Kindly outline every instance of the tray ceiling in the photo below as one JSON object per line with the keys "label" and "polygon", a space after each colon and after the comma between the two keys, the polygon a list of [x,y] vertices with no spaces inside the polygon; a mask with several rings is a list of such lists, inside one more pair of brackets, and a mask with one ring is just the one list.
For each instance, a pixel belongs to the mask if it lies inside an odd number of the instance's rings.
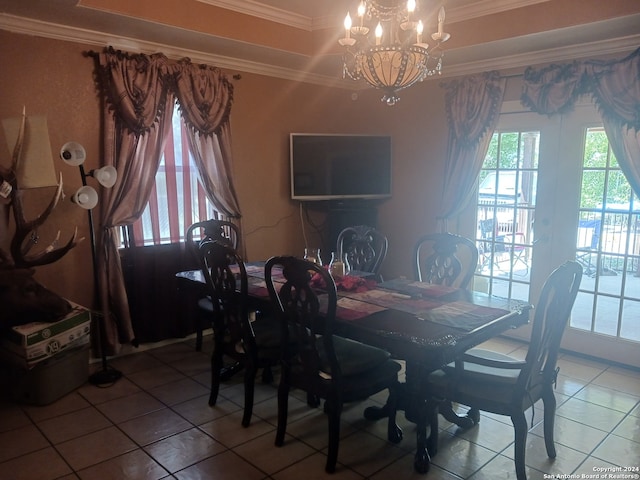
{"label": "tray ceiling", "polygon": [[[354,10],[358,0],[135,0],[0,0],[0,29],[15,32],[83,43],[97,49],[108,45],[131,52],[161,52],[170,57],[189,57],[194,61],[212,64],[223,68],[323,84],[354,85],[340,80],[341,57],[337,41],[341,33],[342,20],[348,9]],[[630,51],[640,45],[640,1],[620,0],[621,7],[601,6],[602,12],[589,10],[580,15],[573,14],[564,18],[554,13],[557,3],[570,9],[584,0],[431,0],[421,2],[429,20],[441,5],[445,5],[447,13],[446,25],[453,35],[446,47],[444,74],[450,76],[486,70],[518,68],[529,65],[589,56],[600,56]],[[538,12],[530,23],[527,14]],[[608,4],[591,1],[591,5]]]}

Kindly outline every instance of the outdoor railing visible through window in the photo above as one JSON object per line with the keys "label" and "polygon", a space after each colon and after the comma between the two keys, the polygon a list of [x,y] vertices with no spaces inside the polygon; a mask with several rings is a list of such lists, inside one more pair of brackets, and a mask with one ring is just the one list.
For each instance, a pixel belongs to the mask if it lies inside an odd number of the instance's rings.
{"label": "outdoor railing visible through window", "polygon": [[575,308],[582,308],[582,315],[572,315],[569,327],[640,342],[640,332],[638,325],[640,306],[640,202],[623,173],[611,149],[603,127],[586,128],[582,175],[580,205],[577,228],[576,259],[583,265],[584,273]]}
{"label": "outdoor railing visible through window", "polygon": [[540,131],[498,131],[493,134],[479,177],[479,185],[477,203],[477,229],[476,242],[479,253],[479,262],[476,272],[474,289],[511,298],[529,298],[530,267],[533,237],[532,225],[536,203],[537,175]]}
{"label": "outdoor railing visible through window", "polygon": [[140,219],[132,225],[130,242],[132,246],[143,246],[176,243],[184,241],[185,232],[191,224],[202,220],[220,217],[206,197],[205,193],[198,179],[199,175],[189,151],[185,128],[180,116],[178,108],[175,108],[172,120],[172,133],[168,138],[156,177],[156,181],[147,205]]}

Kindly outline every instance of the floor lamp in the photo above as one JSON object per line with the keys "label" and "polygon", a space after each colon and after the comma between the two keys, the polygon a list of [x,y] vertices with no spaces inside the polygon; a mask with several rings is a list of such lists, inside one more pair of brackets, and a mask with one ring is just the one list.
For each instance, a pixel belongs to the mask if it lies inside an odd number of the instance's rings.
{"label": "floor lamp", "polygon": [[[100,298],[99,279],[96,247],[95,230],[92,209],[98,204],[98,193],[93,187],[87,185],[87,177],[94,177],[102,187],[112,188],[117,179],[117,173],[115,167],[107,166],[86,173],[83,166],[86,156],[85,148],[77,142],[69,142],[62,146],[60,154],[61,159],[69,166],[78,166],[81,175],[82,185],[70,199],[82,208],[87,210],[89,223],[94,283],[94,294],[97,302]],[[106,351],[106,333],[105,324],[106,320],[103,316],[97,330],[102,362],[102,369],[90,375],[89,380],[91,384],[99,386],[112,384],[121,378],[122,373],[108,365]]]}

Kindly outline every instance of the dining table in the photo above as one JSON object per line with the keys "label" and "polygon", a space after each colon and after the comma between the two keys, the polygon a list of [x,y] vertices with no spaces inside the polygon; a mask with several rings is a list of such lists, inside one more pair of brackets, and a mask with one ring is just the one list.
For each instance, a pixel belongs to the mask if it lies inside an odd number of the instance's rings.
{"label": "dining table", "polygon": [[[388,351],[392,357],[405,362],[406,368],[398,405],[409,421],[416,423],[425,410],[425,380],[429,373],[453,361],[464,352],[508,330],[528,323],[531,306],[528,302],[442,285],[420,282],[402,277],[377,283],[369,277],[353,272],[346,276],[334,278],[338,294],[335,333]],[[264,262],[246,263],[250,299],[258,307],[269,308],[269,298],[264,276]],[[429,470],[430,458],[428,449],[437,450],[437,445],[427,445],[425,434],[419,430],[414,464],[417,471],[424,472]],[[180,289],[201,289],[204,283],[204,276],[200,270],[189,270],[176,273]],[[367,419],[378,419],[387,415],[386,406],[366,408],[364,414]],[[460,417],[460,425],[464,425],[464,417]],[[285,280],[276,276],[276,282]]]}

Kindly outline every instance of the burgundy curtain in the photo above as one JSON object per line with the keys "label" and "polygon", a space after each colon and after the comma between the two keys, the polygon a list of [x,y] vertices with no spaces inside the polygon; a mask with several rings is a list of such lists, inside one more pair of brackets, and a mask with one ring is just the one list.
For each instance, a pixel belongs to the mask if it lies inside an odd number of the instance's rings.
{"label": "burgundy curtain", "polygon": [[241,215],[240,208],[232,178],[232,165],[230,115],[233,98],[233,86],[218,68],[205,65],[193,64],[185,58],[172,67],[175,92],[183,121],[187,126],[189,147],[192,154],[207,196],[216,209],[231,220],[237,222],[242,236],[240,220]]}
{"label": "burgundy curtain", "polygon": [[117,352],[119,343],[135,342],[118,250],[117,227],[129,224],[142,213],[154,181],[167,133],[171,126],[171,116],[174,100],[166,85],[167,59],[164,55],[131,55],[109,49],[103,53],[95,55],[97,61],[96,74],[103,101],[104,143],[103,165],[113,165],[118,173],[118,180],[113,189],[102,189],[100,203],[102,227],[97,235],[99,272],[100,304],[104,314],[108,355]]}
{"label": "burgundy curtain", "polygon": [[193,65],[187,58],[177,62],[170,61],[163,55],[128,54],[108,48],[103,54],[92,54],[96,59],[96,76],[104,107],[104,152],[103,165],[113,165],[118,171],[118,180],[113,189],[103,191],[101,202],[102,227],[98,236],[98,263],[100,267],[100,298],[106,324],[109,355],[118,350],[118,343],[135,342],[118,247],[118,227],[131,224],[142,214],[151,192],[164,147],[172,127],[171,120],[176,96],[179,101],[182,116],[189,131],[188,140],[207,195],[218,210],[231,217],[240,219],[240,210],[232,180],[231,140],[229,118],[233,94],[233,87],[219,69],[203,65]]}
{"label": "burgundy curtain", "polygon": [[591,94],[601,114],[609,142],[620,166],[636,195],[640,195],[640,48],[621,60],[607,61],[589,60],[560,65],[553,65],[540,69],[528,68],[525,72],[521,102],[533,111],[548,115],[558,114],[570,110],[581,95]]}
{"label": "burgundy curtain", "polygon": [[486,154],[491,137],[498,121],[503,99],[506,80],[495,71],[465,77],[444,84],[446,109],[449,126],[448,155],[445,168],[444,185],[441,209],[438,219],[441,224],[441,231],[447,231],[447,220],[458,214],[469,202],[475,189],[475,185]]}

